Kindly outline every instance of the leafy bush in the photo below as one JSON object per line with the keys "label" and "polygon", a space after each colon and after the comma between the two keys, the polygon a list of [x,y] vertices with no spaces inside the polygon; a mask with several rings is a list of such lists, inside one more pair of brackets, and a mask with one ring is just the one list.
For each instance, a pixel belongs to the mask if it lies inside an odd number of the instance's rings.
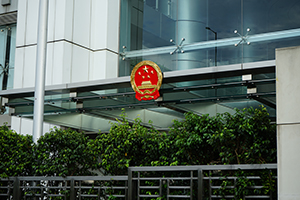
{"label": "leafy bush", "polygon": [[147,128],[141,125],[141,119],[136,119],[133,124],[130,124],[126,118],[125,111],[121,116],[122,119],[112,124],[109,134],[99,134],[95,141],[94,141],[92,145],[96,154],[100,159],[99,167],[105,170],[104,174],[127,174],[127,168],[130,166],[150,166],[152,162],[159,163],[165,163],[165,158],[168,154],[168,136],[164,133],[160,133],[153,128]]}
{"label": "leafy bush", "polygon": [[33,153],[32,149],[33,145],[32,138],[31,136],[25,136],[17,133],[11,130],[5,125],[0,127],[0,177],[19,176],[24,176],[32,174],[32,169],[31,165],[33,161],[32,155]]}
{"label": "leafy bush", "polygon": [[236,113],[232,115],[228,113],[220,114],[211,117],[207,115],[198,116],[192,113],[186,113],[184,121],[175,121],[170,131],[170,137],[171,145],[175,145],[177,150],[173,155],[175,160],[181,165],[194,164],[256,164],[276,162],[276,125],[271,123],[267,110],[263,106],[259,109],[254,109],[252,108],[240,110],[236,110]]}
{"label": "leafy bush", "polygon": [[[262,107],[258,109],[248,108],[250,109],[236,110],[235,114],[224,113],[213,116],[205,115],[199,116],[192,113],[186,113],[184,121],[175,121],[170,131],[170,139],[171,145],[176,146],[176,151],[172,155],[179,165],[191,165],[195,164],[199,165],[212,164],[251,164],[276,163],[276,125],[271,123],[267,109]],[[223,197],[229,194],[233,194],[236,199],[242,199],[245,195],[249,195],[253,191],[249,189],[254,184],[254,180],[249,180],[246,176],[252,176],[256,173],[240,171],[235,172],[227,172],[225,176],[234,176],[238,177],[233,189],[227,189],[229,185],[233,186],[230,180],[224,179],[219,189],[214,190],[214,193]],[[268,172],[261,175],[264,189],[253,192],[261,192],[265,194],[271,191],[275,191],[276,184],[274,179]]]}
{"label": "leafy bush", "polygon": [[222,129],[209,136],[208,141],[210,145],[214,146],[216,152],[219,152],[219,159],[220,163],[229,164],[254,164],[271,163],[276,162],[276,125],[271,123],[266,108],[262,107],[261,109],[255,109],[251,108],[240,111],[239,110],[233,115],[226,113],[218,116],[223,123]]}
{"label": "leafy bush", "polygon": [[186,113],[184,121],[179,121],[175,120],[173,125],[170,130],[170,145],[175,146],[173,154],[172,154],[174,162],[178,165],[191,165],[208,164],[217,159],[218,153],[214,151],[214,147],[209,142],[209,136],[214,134],[222,129],[222,122],[216,117],[209,117],[209,115],[205,115],[199,116],[195,114],[191,113]]}
{"label": "leafy bush", "polygon": [[89,171],[97,167],[97,163],[89,144],[88,139],[84,134],[75,131],[69,130],[63,130],[55,128],[55,129],[39,138],[36,146],[34,146],[34,156],[35,162],[33,166],[35,170],[34,175],[62,176],[89,175],[93,174]]}
{"label": "leafy bush", "polygon": [[121,114],[121,119],[112,124],[109,134],[100,133],[95,140],[90,140],[83,134],[75,131],[55,129],[41,137],[36,145],[32,143],[32,137],[18,134],[4,126],[0,127],[0,176],[4,177],[11,176],[36,175],[59,176],[91,175],[91,169],[99,169],[105,174],[119,175],[126,174],[128,166],[189,165],[222,164],[239,164],[272,163],[276,162],[276,125],[271,123],[266,108],[262,107],[258,109],[244,109],[233,114],[226,113],[213,116],[205,115],[199,116],[192,113],[185,114],[185,119],[181,121],[175,121],[168,134],[159,132],[154,129],[144,127],[138,117],[132,124],[127,121],[125,111]]}

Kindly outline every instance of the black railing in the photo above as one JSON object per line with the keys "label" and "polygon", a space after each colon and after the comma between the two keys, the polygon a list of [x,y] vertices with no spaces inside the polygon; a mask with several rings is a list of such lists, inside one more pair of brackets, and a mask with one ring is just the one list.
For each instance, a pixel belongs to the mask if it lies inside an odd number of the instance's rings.
{"label": "black railing", "polygon": [[107,199],[111,197],[116,197],[126,199],[128,188],[127,186],[128,178],[127,176],[83,176],[61,177],[45,177],[38,176],[34,177],[14,177],[6,179],[1,179],[0,185],[0,195],[1,199],[20,199],[80,199],[92,198],[97,199]]}
{"label": "black railing", "polygon": [[61,177],[13,177],[0,179],[0,199],[12,199],[16,200],[23,199],[122,199],[126,199],[130,200],[137,199],[196,199],[234,199],[238,198],[247,199],[277,199],[277,176],[277,164],[262,164],[260,165],[209,165],[187,166],[140,167],[130,167],[128,170],[128,176],[83,176]]}

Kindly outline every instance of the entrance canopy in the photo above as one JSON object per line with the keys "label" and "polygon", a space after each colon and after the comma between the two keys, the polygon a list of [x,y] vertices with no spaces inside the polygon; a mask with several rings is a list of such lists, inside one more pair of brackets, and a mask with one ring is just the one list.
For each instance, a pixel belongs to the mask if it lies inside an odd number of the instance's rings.
{"label": "entrance canopy", "polygon": [[[131,87],[130,82],[130,77],[126,76],[110,79],[46,86],[45,93],[45,107],[44,120],[50,123],[95,133],[99,131],[108,131],[110,127],[110,121],[115,121],[121,113],[124,107],[129,121],[139,117],[146,126],[153,126],[159,130],[167,130],[171,126],[174,119],[184,119],[184,112],[193,112],[199,114],[209,114],[213,115],[217,113],[230,112],[234,112],[234,108],[257,107],[262,104],[267,108],[273,120],[276,116],[275,81],[275,60],[268,61],[201,68],[177,71],[165,72],[163,82],[160,91],[162,99],[147,101],[138,101],[135,97],[135,93]],[[34,88],[22,88],[16,89],[0,91],[0,95],[8,102],[5,105],[11,108],[11,115],[33,118],[33,108]],[[148,123],[152,120],[152,125]]]}

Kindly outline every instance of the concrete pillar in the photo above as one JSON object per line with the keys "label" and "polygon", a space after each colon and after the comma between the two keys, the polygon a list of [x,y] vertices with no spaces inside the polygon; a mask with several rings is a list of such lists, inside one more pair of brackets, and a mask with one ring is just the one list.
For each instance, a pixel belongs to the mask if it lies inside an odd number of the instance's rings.
{"label": "concrete pillar", "polygon": [[278,200],[299,200],[300,198],[300,145],[300,77],[299,79],[300,71],[300,47],[292,47],[288,48],[276,49],[276,71],[277,113],[277,127],[278,169]]}

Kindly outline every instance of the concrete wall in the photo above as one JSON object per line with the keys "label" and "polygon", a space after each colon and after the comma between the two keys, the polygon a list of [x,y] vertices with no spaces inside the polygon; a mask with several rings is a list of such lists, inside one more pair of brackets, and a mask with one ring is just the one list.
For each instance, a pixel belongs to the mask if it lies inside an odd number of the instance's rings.
{"label": "concrete wall", "polygon": [[300,175],[299,171],[300,167],[300,113],[300,108],[299,104],[300,94],[300,47],[292,47],[290,48],[276,49],[276,73],[277,111],[277,130],[278,138],[277,136],[278,158],[278,192],[280,200],[300,200]]}
{"label": "concrete wall", "polygon": [[[19,117],[13,116],[11,118],[11,129],[15,131],[24,135],[32,135],[33,133],[33,120],[28,118],[23,117]],[[55,127],[55,126],[55,125],[48,123],[44,122],[43,125],[43,134],[50,131],[51,129]],[[60,128],[60,126],[56,126],[57,128]]]}
{"label": "concrete wall", "polygon": [[[120,0],[49,0],[47,52],[46,77],[46,85],[52,85],[95,80],[109,78],[113,78],[118,76],[119,20]],[[20,0],[17,6],[18,12],[16,42],[14,79],[13,88],[19,88],[34,87],[35,81],[38,18],[39,0]],[[32,133],[32,120],[25,118],[12,118],[10,127],[20,133]],[[44,132],[49,130],[50,125],[46,124],[44,127]]]}
{"label": "concrete wall", "polygon": [[[119,0],[50,0],[49,5],[48,30],[46,85],[61,84],[117,77],[118,75],[118,49],[119,27]],[[34,87],[36,60],[36,50],[39,0],[21,0],[18,5],[18,17],[16,42],[15,65],[14,88]]]}
{"label": "concrete wall", "polygon": [[10,5],[2,6],[2,0],[0,0],[0,14],[11,12],[16,11],[18,8],[18,0],[10,0]]}

